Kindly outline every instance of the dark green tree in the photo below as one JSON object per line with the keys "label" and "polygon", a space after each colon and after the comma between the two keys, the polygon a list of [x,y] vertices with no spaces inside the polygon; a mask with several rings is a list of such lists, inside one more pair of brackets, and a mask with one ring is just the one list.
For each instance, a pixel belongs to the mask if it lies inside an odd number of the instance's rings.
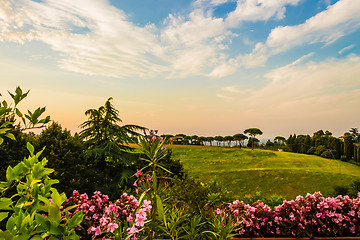
{"label": "dark green tree", "polygon": [[197,140],[199,137],[196,135],[192,135],[191,138],[191,144],[196,144]]}
{"label": "dark green tree", "polygon": [[249,134],[251,136],[252,142],[252,151],[254,148],[254,140],[257,134],[258,135],[262,135],[263,133],[260,129],[256,128],[249,128],[245,130],[244,133],[245,134]]}
{"label": "dark green tree", "polygon": [[360,133],[359,132],[357,128],[351,128],[349,131],[353,138],[354,142],[359,142]]}
{"label": "dark green tree", "polygon": [[221,142],[225,139],[221,136],[215,136],[215,140],[217,141],[218,148],[219,147],[221,146]]}
{"label": "dark green tree", "polygon": [[121,161],[125,167],[129,162],[124,156],[124,152],[133,149],[126,144],[132,143],[132,137],[140,135],[138,131],[147,129],[137,125],[125,125],[121,126],[119,125],[122,121],[119,116],[119,111],[115,109],[111,102],[113,98],[109,98],[105,103],[105,105],[100,107],[97,109],[90,109],[85,112],[85,114],[89,119],[79,126],[83,129],[80,133],[80,136],[85,142],[87,146],[86,156],[93,159],[96,161],[100,169],[105,169],[108,162],[114,162]]}
{"label": "dark green tree", "polygon": [[237,133],[239,134],[236,134],[233,136],[234,140],[238,142],[240,148],[241,148],[244,141],[245,140],[249,138],[245,135],[241,133]]}
{"label": "dark green tree", "polygon": [[209,142],[210,146],[212,146],[212,144],[215,139],[214,137],[207,137],[207,141]]}
{"label": "dark green tree", "polygon": [[84,192],[90,193],[94,191],[93,184],[98,181],[95,178],[99,175],[96,168],[92,165],[91,161],[84,159],[83,153],[86,148],[84,143],[77,133],[73,137],[70,132],[66,129],[63,130],[60,124],[56,122],[54,122],[50,125],[39,134],[35,142],[35,147],[39,149],[45,148],[42,155],[47,158],[49,167],[55,169],[54,174],[53,172],[55,178],[60,180],[61,184],[57,187],[59,189],[67,194],[71,194],[74,189]]}
{"label": "dark green tree", "polygon": [[274,139],[274,143],[275,142],[281,145],[285,142],[286,139],[284,137],[280,136],[276,136]]}
{"label": "dark green tree", "polygon": [[233,138],[233,136],[226,136],[223,138],[225,139],[223,140],[228,142],[228,147],[232,146],[231,145],[231,143],[234,139]]}
{"label": "dark green tree", "polygon": [[249,148],[253,146],[256,147],[260,146],[259,145],[260,140],[259,139],[250,137],[248,140],[247,147],[249,147]]}
{"label": "dark green tree", "polygon": [[344,154],[346,157],[346,158],[348,161],[352,159],[354,151],[353,149],[354,147],[353,137],[349,134],[347,134],[344,139]]}

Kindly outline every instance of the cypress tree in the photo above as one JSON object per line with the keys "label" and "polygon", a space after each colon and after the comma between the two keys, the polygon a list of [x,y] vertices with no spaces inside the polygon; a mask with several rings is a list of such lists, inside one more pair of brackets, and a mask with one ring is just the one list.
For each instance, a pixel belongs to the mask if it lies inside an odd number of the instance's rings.
{"label": "cypress tree", "polygon": [[353,149],[354,145],[352,140],[352,136],[349,135],[345,137],[344,142],[344,155],[345,155],[347,160],[351,160],[353,156],[354,151]]}

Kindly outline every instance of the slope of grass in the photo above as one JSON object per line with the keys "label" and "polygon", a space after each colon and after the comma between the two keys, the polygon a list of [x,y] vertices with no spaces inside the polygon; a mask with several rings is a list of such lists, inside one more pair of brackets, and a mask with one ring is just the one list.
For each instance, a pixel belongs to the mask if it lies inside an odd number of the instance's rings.
{"label": "slope of grass", "polygon": [[249,194],[253,194],[259,191],[268,196],[273,194],[277,194],[289,199],[301,194],[312,193],[319,190],[325,197],[334,194],[334,186],[341,185],[346,185],[356,179],[360,179],[360,167],[352,164],[335,160],[326,159],[311,155],[300,154],[284,152],[278,152],[255,149],[256,150],[244,149],[192,146],[181,147],[179,146],[171,146],[174,159],[179,159],[188,172],[189,176],[197,178],[201,181],[208,181],[212,179],[216,176],[222,183],[238,197]]}

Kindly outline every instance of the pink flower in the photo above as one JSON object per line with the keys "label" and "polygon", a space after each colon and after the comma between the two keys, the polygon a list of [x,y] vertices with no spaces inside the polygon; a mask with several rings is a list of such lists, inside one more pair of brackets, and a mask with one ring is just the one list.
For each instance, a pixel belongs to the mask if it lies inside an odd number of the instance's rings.
{"label": "pink flower", "polygon": [[135,220],[135,225],[139,227],[143,227],[146,219],[146,217],[142,216],[138,216]]}
{"label": "pink flower", "polygon": [[139,171],[138,169],[137,172],[135,175],[137,177],[141,176],[143,174],[141,170]]}
{"label": "pink flower", "polygon": [[118,228],[118,224],[116,223],[109,223],[107,227],[107,231],[109,232],[113,232],[114,230]]}
{"label": "pink flower", "polygon": [[133,217],[130,215],[126,218],[127,222],[132,222],[133,221]]}
{"label": "pink flower", "polygon": [[218,208],[215,210],[215,214],[220,215],[221,214],[221,210]]}
{"label": "pink flower", "polygon": [[134,224],[132,227],[127,229],[127,230],[130,234],[134,234],[139,232],[139,231],[135,226]]}
{"label": "pink flower", "polygon": [[151,204],[151,201],[145,200],[144,199],[143,206],[146,210],[147,211],[151,211],[149,210],[153,207],[149,204]]}
{"label": "pink flower", "polygon": [[97,235],[101,235],[101,231],[100,226],[95,227],[97,228],[93,227],[91,227],[91,231],[95,232],[96,237]]}
{"label": "pink flower", "polygon": [[107,219],[103,217],[101,217],[100,221],[99,219],[100,225],[104,226],[102,225],[105,225],[107,223]]}
{"label": "pink flower", "polygon": [[89,210],[90,212],[94,212],[95,210],[95,206],[93,205],[91,206],[90,206]]}

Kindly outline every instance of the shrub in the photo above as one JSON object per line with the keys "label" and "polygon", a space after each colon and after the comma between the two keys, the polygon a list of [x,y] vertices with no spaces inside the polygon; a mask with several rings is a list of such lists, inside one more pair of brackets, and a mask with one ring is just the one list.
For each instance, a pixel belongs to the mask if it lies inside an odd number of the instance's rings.
{"label": "shrub", "polygon": [[93,196],[90,199],[86,193],[82,194],[75,190],[74,189],[72,196],[66,200],[67,204],[76,204],[79,206],[68,215],[75,214],[80,211],[84,212],[85,216],[80,228],[76,229],[79,235],[88,239],[96,237],[103,237],[115,239],[127,239],[131,237],[135,239],[143,234],[142,228],[143,228],[147,219],[147,213],[149,213],[151,208],[150,201],[144,200],[141,206],[138,200],[132,195],[122,194],[119,199],[115,200],[114,202],[110,201],[108,196],[103,194],[99,191],[95,191]]}
{"label": "shrub", "polygon": [[83,218],[83,212],[79,211],[71,216],[69,215],[68,210],[74,206],[63,209],[62,205],[66,198],[65,194],[59,194],[57,190],[52,185],[58,183],[58,180],[51,179],[49,176],[54,170],[46,167],[47,160],[44,158],[39,162],[40,151],[35,154],[33,146],[28,143],[27,147],[30,153],[29,157],[20,162],[14,167],[8,166],[6,173],[6,181],[0,183],[0,190],[1,194],[0,203],[0,221],[7,219],[6,230],[0,230],[0,239],[42,239],[50,237],[50,239],[79,239],[75,232],[75,227],[79,225]]}
{"label": "shrub", "polygon": [[360,226],[358,223],[360,219],[360,193],[356,199],[351,199],[347,196],[338,196],[334,198],[325,198],[318,192],[314,194],[307,194],[306,197],[298,196],[295,200],[287,201],[271,210],[267,205],[260,201],[256,202],[251,205],[245,203],[237,200],[227,206],[230,208],[232,217],[236,217],[244,220],[244,228],[239,231],[240,236],[258,236],[262,237],[267,236],[280,237],[278,236],[289,237],[307,237],[311,238],[316,237],[353,236],[360,232]]}

